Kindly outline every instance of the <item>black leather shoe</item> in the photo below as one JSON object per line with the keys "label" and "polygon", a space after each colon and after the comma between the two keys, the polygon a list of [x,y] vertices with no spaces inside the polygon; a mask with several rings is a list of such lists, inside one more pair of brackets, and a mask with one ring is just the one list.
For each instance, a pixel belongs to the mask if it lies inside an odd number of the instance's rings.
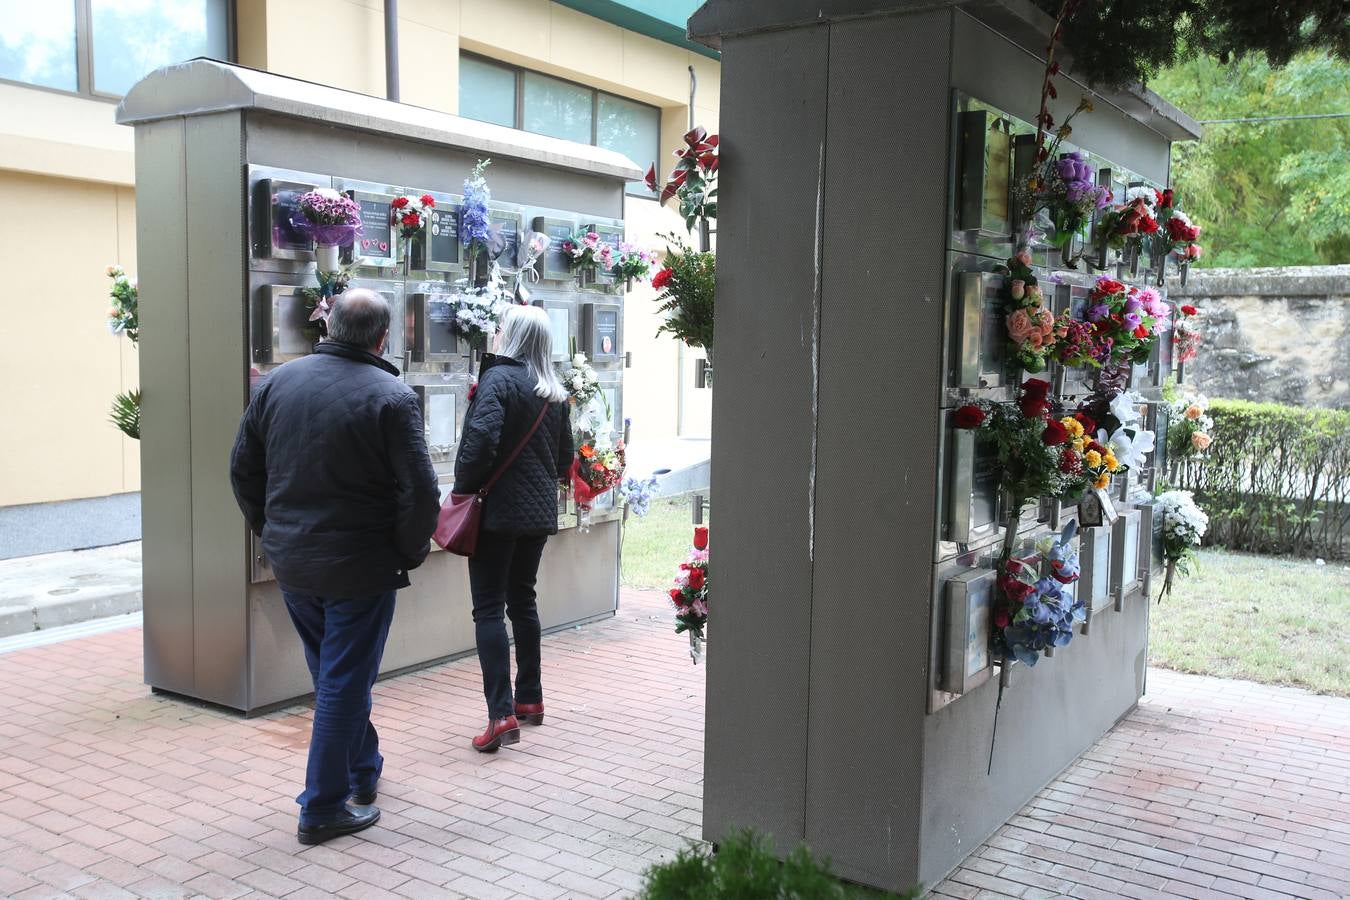
{"label": "black leather shoe", "polygon": [[363,806],[358,812],[345,807],[333,822],[320,825],[310,825],[300,824],[296,832],[299,843],[306,845],[320,844],[340,836],[357,833],[375,824],[380,819],[380,810],[372,806]]}
{"label": "black leather shoe", "polygon": [[366,792],[354,792],[351,796],[349,802],[354,805],[361,806],[369,806],[374,804],[377,799],[377,789],[373,788]]}

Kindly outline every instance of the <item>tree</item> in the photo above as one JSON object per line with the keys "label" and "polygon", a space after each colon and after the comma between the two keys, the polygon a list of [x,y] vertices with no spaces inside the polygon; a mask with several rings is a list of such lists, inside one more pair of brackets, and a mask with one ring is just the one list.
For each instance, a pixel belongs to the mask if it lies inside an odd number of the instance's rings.
{"label": "tree", "polygon": [[[1207,251],[1201,262],[1205,266],[1309,265],[1350,262],[1350,118],[1210,125],[1201,142],[1175,144],[1173,151],[1173,181],[1182,207],[1205,228],[1201,240]],[[1350,64],[1323,52],[1308,52],[1296,56],[1282,69],[1252,53],[1225,64],[1210,56],[1201,56],[1162,72],[1150,86],[1197,119],[1264,117],[1350,111]]]}
{"label": "tree", "polygon": [[[1086,0],[1065,27],[1064,42],[1073,62],[1069,72],[1094,84],[1110,87],[1149,82],[1160,70],[1205,52],[1223,61],[1259,53],[1274,66],[1283,66],[1301,52],[1322,49],[1344,60],[1350,60],[1350,7],[1345,0]],[[1055,17],[1064,0],[1035,0],[1040,8]]]}

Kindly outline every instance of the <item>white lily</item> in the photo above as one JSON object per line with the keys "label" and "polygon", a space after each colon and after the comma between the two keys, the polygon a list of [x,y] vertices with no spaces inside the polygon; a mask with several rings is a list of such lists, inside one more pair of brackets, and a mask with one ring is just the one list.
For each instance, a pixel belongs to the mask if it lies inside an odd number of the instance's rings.
{"label": "white lily", "polygon": [[1145,456],[1155,448],[1155,434],[1151,431],[1145,430],[1131,431],[1123,427],[1117,429],[1105,443],[1114,454],[1120,465],[1136,470],[1142,466]]}
{"label": "white lily", "polygon": [[1111,402],[1109,406],[1110,415],[1117,420],[1121,428],[1132,425],[1140,421],[1141,417],[1138,408],[1139,399],[1129,392],[1125,392],[1115,397]]}

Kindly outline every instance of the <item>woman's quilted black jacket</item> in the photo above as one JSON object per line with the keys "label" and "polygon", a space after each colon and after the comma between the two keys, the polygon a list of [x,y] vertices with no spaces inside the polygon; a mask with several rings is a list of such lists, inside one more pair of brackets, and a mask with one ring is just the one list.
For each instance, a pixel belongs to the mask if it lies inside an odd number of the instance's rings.
{"label": "woman's quilted black jacket", "polygon": [[[490,354],[485,357],[475,392],[466,414],[455,467],[455,493],[476,493],[487,481],[498,464],[521,442],[546,401],[534,394],[535,383],[523,362]],[[484,502],[482,526],[486,531],[516,535],[555,534],[558,529],[558,486],[566,483],[574,452],[567,403],[552,403],[543,420],[523,451],[492,488]]]}

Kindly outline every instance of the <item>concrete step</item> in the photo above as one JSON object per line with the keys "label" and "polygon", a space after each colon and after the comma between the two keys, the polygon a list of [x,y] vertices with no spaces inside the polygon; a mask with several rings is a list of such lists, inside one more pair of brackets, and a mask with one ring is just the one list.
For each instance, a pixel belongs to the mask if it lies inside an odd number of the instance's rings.
{"label": "concrete step", "polygon": [[141,611],[142,606],[141,546],[139,541],[88,550],[70,551],[0,560],[0,638]]}

